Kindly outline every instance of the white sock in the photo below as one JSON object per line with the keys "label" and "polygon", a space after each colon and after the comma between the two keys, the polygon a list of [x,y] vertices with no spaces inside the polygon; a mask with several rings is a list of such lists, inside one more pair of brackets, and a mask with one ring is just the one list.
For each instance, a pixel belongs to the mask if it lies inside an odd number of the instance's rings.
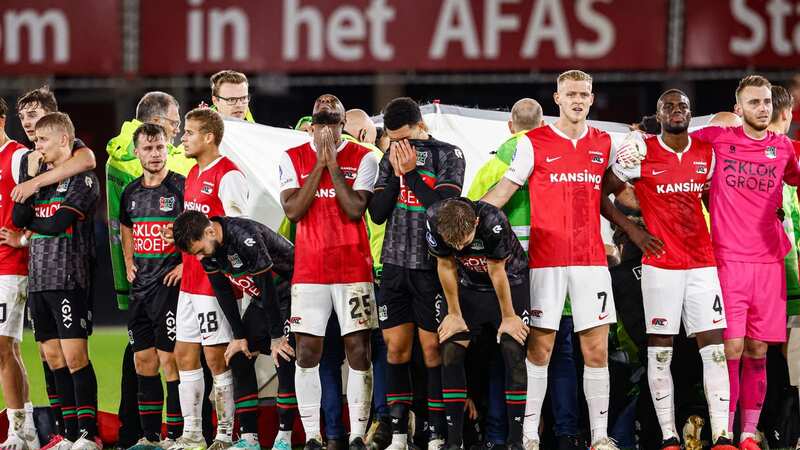
{"label": "white sock", "polygon": [[309,368],[303,368],[296,364],[295,381],[295,389],[299,412],[306,436],[306,440],[316,439],[321,443],[320,424],[320,418],[321,388],[319,373],[319,365]]}
{"label": "white sock", "polygon": [[607,437],[608,412],[610,389],[610,379],[608,367],[594,368],[584,366],[583,385],[585,395],[588,407],[591,432],[591,442],[594,443],[603,438]]}
{"label": "white sock", "polygon": [[541,411],[544,398],[547,390],[548,376],[548,366],[539,366],[526,359],[527,385],[527,399],[523,424],[523,436],[530,441],[534,440],[539,442],[540,438],[538,433],[541,416]]}
{"label": "white sock", "polygon": [[372,372],[371,368],[365,371],[361,371],[349,368],[347,387],[347,396],[350,424],[350,431],[349,442],[351,443],[357,438],[364,438],[369,422],[369,418],[372,394]]}
{"label": "white sock", "polygon": [[257,444],[258,444],[258,435],[255,433],[245,433],[240,435],[240,439],[242,439],[252,445]]}
{"label": "white sock", "polygon": [[182,414],[184,418],[184,435],[191,435],[201,433],[202,404],[204,391],[204,377],[202,368],[188,371],[179,371],[179,396]]}
{"label": "white sock", "polygon": [[233,377],[231,369],[214,376],[214,386],[213,393],[215,401],[215,409],[217,417],[217,431],[215,439],[226,442],[232,442],[233,427],[235,412],[235,402],[233,392]]}
{"label": "white sock", "polygon": [[746,432],[742,432],[740,435],[740,443],[748,438],[751,438],[756,441],[756,437],[754,433]]}
{"label": "white sock", "polygon": [[671,373],[672,347],[648,347],[647,354],[648,363],[647,374],[651,397],[662,433],[663,439],[666,440],[677,436],[674,411],[674,387]]}
{"label": "white sock", "polygon": [[275,440],[276,442],[282,440],[291,443],[291,439],[292,431],[280,431],[280,429],[277,433]]}
{"label": "white sock", "polygon": [[31,401],[24,403],[25,415],[25,421],[24,428],[26,431],[35,430],[35,424],[33,418],[34,407]]}
{"label": "white sock", "polygon": [[7,413],[9,424],[9,432],[14,433],[19,433],[23,432],[25,423],[25,409],[7,409]]}
{"label": "white sock", "polygon": [[712,439],[712,443],[716,442],[719,437],[728,437],[729,406],[730,390],[729,377],[723,344],[703,346],[699,351],[702,360],[704,389],[708,404]]}
{"label": "white sock", "polygon": [[390,445],[397,447],[407,448],[408,445],[407,434],[393,434],[392,437],[392,444]]}

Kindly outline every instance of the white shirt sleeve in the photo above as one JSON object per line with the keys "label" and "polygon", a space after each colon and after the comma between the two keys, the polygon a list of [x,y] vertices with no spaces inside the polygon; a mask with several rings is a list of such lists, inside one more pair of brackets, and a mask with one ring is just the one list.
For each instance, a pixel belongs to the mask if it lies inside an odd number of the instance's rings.
{"label": "white shirt sleeve", "polygon": [[621,164],[616,161],[612,166],[612,171],[621,181],[626,182],[641,178],[641,164],[634,166],[636,167],[626,168]]}
{"label": "white shirt sleeve", "polygon": [[280,190],[281,192],[288,189],[295,189],[300,187],[296,171],[292,161],[287,152],[282,153],[279,163],[279,176]]}
{"label": "white shirt sleeve", "polygon": [[708,169],[707,180],[711,180],[712,177],[714,172],[716,162],[715,153],[712,152],[712,156],[710,166]]}
{"label": "white shirt sleeve", "polygon": [[354,191],[359,190],[373,192],[378,173],[378,160],[377,155],[371,151],[363,157],[360,163],[354,183],[352,187]]}
{"label": "white shirt sleeve", "polygon": [[527,181],[534,168],[534,149],[531,141],[527,135],[522,135],[517,141],[515,154],[505,174],[506,178],[518,185],[523,186]]}
{"label": "white shirt sleeve", "polygon": [[13,153],[11,162],[12,178],[16,184],[20,184],[20,165],[22,157],[29,151],[27,148],[21,148]]}
{"label": "white shirt sleeve", "polygon": [[248,201],[249,191],[247,182],[241,171],[230,171],[225,174],[220,181],[219,192],[219,197],[222,202],[226,216],[235,217],[244,217]]}

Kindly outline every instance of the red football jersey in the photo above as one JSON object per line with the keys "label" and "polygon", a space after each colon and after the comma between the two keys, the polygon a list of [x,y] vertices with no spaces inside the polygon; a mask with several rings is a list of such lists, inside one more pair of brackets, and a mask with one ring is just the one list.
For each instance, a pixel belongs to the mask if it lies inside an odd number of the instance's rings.
{"label": "red football jersey", "polygon": [[624,181],[633,181],[645,224],[650,233],[663,241],[665,254],[659,257],[645,256],[641,263],[665,269],[687,269],[716,266],[709,230],[702,209],[701,194],[712,175],[714,160],[712,145],[690,137],[689,145],[682,153],[676,153],[664,143],[658,135],[646,139],[647,155],[640,166],[627,170],[618,164],[614,164],[614,173]]}
{"label": "red football jersey", "polygon": [[609,135],[603,131],[589,127],[580,139],[570,139],[553,126],[543,126],[530,131],[518,141],[517,151],[505,176],[520,185],[528,180],[531,210],[531,229],[529,255],[529,268],[571,266],[606,266],[607,262],[600,229],[600,206],[602,177],[611,157],[611,140]]}
{"label": "red football jersey", "polygon": [[[329,172],[324,169],[315,197],[306,213],[297,224],[293,283],[330,284],[365,282],[372,282],[372,259],[364,219],[351,220],[338,204],[335,189]],[[363,158],[370,154],[371,150],[349,141],[337,154],[337,161],[347,183],[352,187],[355,181]],[[298,184],[302,187],[317,161],[316,151],[307,143],[286,151],[297,175]]]}
{"label": "red football jersey", "polygon": [[[221,180],[227,173],[239,170],[233,162],[226,157],[221,157],[201,172],[198,164],[192,167],[185,181],[184,196],[184,209],[199,211],[209,217],[226,215],[222,201],[219,196],[219,189]],[[183,253],[183,270],[180,290],[187,293],[201,295],[216,296],[205,271],[195,256]]]}
{"label": "red football jersey", "polygon": [[[25,146],[13,140],[9,140],[0,149],[0,226],[13,230],[20,230],[12,223],[12,215],[14,204],[10,193],[17,184],[12,174],[19,169],[19,164],[21,157],[27,150]],[[0,275],[28,275],[28,248],[17,249],[6,245],[0,245]]]}

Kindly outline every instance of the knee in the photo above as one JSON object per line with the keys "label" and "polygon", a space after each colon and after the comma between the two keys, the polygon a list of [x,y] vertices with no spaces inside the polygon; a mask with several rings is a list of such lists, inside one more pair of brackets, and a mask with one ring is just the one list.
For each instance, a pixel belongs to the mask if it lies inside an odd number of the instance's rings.
{"label": "knee", "polygon": [[72,374],[73,373],[79,370],[88,365],[88,355],[83,352],[68,352],[64,354],[64,358],[67,366]]}
{"label": "knee", "polygon": [[5,367],[17,358],[16,357],[13,349],[13,345],[10,339],[0,338],[0,367]]}
{"label": "knee", "polygon": [[186,371],[193,370],[200,368],[199,354],[193,352],[188,349],[184,349],[178,350],[177,345],[174,353],[174,357],[178,370]]}
{"label": "knee", "polygon": [[725,349],[725,353],[726,359],[732,360],[736,360],[740,359],[743,353],[744,349],[744,345],[743,341],[727,341],[724,345]]}
{"label": "knee", "polygon": [[764,342],[754,340],[746,339],[744,347],[744,355],[749,358],[764,358],[766,354],[768,349],[768,345]]}
{"label": "knee", "polygon": [[206,361],[211,372],[215,375],[221,374],[227,370],[227,365],[224,357],[224,353],[219,351],[213,351],[211,352],[205,352]]}
{"label": "knee", "polygon": [[47,363],[50,368],[54,369],[58,369],[64,367],[68,365],[64,355],[59,345],[55,344],[41,347],[40,351],[43,358]]}
{"label": "knee", "polygon": [[174,380],[178,378],[178,369],[176,361],[173,352],[164,356],[159,355],[159,360],[160,366],[166,380],[169,381]]}
{"label": "knee", "polygon": [[154,351],[147,350],[134,353],[134,365],[137,374],[147,376],[158,375],[159,364],[157,356]]}
{"label": "knee", "polygon": [[321,357],[321,351],[316,350],[315,346],[299,343],[296,347],[296,359],[297,363],[300,367],[307,368],[315,367],[319,364]]}
{"label": "knee", "polygon": [[441,345],[441,365],[446,368],[452,367],[463,366],[467,348],[455,342],[447,341]]}
{"label": "knee", "polygon": [[542,342],[543,340],[534,341],[532,340],[528,346],[527,351],[527,358],[534,364],[538,366],[545,366],[549,364],[553,349],[553,344],[546,342]]}
{"label": "knee", "polygon": [[405,363],[410,361],[412,352],[411,346],[401,346],[394,342],[390,344],[387,340],[387,346],[386,355],[388,363],[396,364],[400,364]]}
{"label": "knee", "polygon": [[440,353],[440,347],[439,343],[435,340],[432,339],[421,342],[421,346],[423,354],[424,364],[425,362],[426,367],[436,367],[442,364],[442,359]]}
{"label": "knee", "polygon": [[358,342],[360,343],[348,345],[346,352],[349,366],[357,370],[367,370],[370,366],[370,346],[364,343]]}
{"label": "knee", "polygon": [[608,355],[608,346],[607,341],[599,339],[594,339],[590,340],[586,340],[581,343],[583,357],[586,365],[590,367],[604,367],[607,365]]}

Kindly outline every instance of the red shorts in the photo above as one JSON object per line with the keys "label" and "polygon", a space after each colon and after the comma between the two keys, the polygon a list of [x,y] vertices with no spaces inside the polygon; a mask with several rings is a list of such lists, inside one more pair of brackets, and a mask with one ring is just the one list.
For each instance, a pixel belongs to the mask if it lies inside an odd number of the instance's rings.
{"label": "red shorts", "polygon": [[717,260],[717,261],[719,279],[723,295],[727,327],[724,333],[724,339],[749,338],[770,343],[786,342],[786,286],[784,262],[766,263],[757,263]]}

